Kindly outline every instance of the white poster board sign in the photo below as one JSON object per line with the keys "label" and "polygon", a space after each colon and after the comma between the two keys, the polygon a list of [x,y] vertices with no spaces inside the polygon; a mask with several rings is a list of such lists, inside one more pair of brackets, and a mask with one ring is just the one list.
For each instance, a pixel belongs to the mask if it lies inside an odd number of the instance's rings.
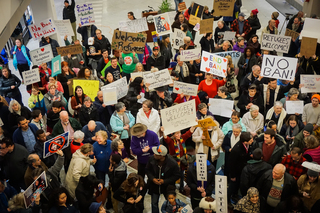
{"label": "white poster board sign", "polygon": [[302,114],[303,112],[304,102],[302,101],[286,101],[285,106],[286,104],[286,110],[287,114],[296,114],[294,113]]}
{"label": "white poster board sign", "polygon": [[193,210],[190,205],[186,205],[181,211],[181,213],[193,213]]}
{"label": "white poster board sign", "polygon": [[320,165],[313,163],[305,161],[305,162],[302,163],[302,166],[306,168],[310,169],[317,172],[320,172]]}
{"label": "white poster board sign", "polygon": [[71,23],[69,19],[65,20],[54,20],[54,24],[56,27],[60,36],[66,36],[64,35],[70,36],[74,36],[74,32],[72,28]]}
{"label": "white poster board sign", "polygon": [[228,59],[222,57],[215,54],[204,51],[202,51],[201,64],[200,70],[206,73],[210,73],[217,76],[225,78],[226,76],[227,69]]}
{"label": "white poster board sign", "polygon": [[197,181],[207,181],[207,155],[205,154],[196,154],[196,163],[197,177]]}
{"label": "white poster board sign", "polygon": [[239,60],[241,56],[241,52],[237,51],[229,51],[225,52],[219,52],[214,54],[221,56],[222,57],[231,56],[232,60],[232,64],[233,62],[234,66],[237,66]]}
{"label": "white poster board sign", "polygon": [[35,24],[28,26],[29,28],[29,30],[33,38],[38,39],[40,38],[49,36],[56,33],[56,28],[54,24],[52,19],[51,18],[47,18],[49,19],[44,20],[37,24]]}
{"label": "white poster board sign", "polygon": [[143,75],[144,77],[144,82],[150,84],[149,89],[159,88],[157,87],[159,87],[168,85],[173,83],[172,79],[168,70],[169,69],[166,69]]}
{"label": "white poster board sign", "polygon": [[199,48],[195,49],[185,50],[181,51],[180,58],[181,61],[189,61],[199,59],[201,58],[201,48]]}
{"label": "white poster board sign", "polygon": [[176,11],[171,11],[166,13],[168,14],[170,21],[171,26],[175,21],[174,19],[177,13]]}
{"label": "white poster board sign", "polygon": [[130,76],[132,81],[137,77],[143,77],[143,72],[134,72],[130,74]]}
{"label": "white poster board sign", "polygon": [[32,61],[34,65],[42,65],[40,64],[45,63],[51,61],[53,57],[52,49],[51,48],[51,44],[49,44],[44,46],[43,46],[37,49],[30,51],[30,56]]}
{"label": "white poster board sign", "polygon": [[27,71],[22,72],[22,75],[24,82],[25,85],[29,85],[35,83],[40,82],[40,75],[39,70],[38,68],[34,68],[36,69],[32,69]]}
{"label": "white poster board sign", "polygon": [[101,90],[104,90],[106,88],[117,88],[117,98],[118,100],[126,96],[128,92],[128,87],[127,83],[126,76],[116,81],[102,87],[101,86]]}
{"label": "white poster board sign", "polygon": [[290,36],[284,36],[280,35],[268,34],[264,33],[262,37],[261,49],[266,50],[275,51],[283,53],[288,53],[291,42],[291,40],[292,40]]}
{"label": "white poster board sign", "polygon": [[171,23],[168,13],[165,13],[161,14],[158,15],[154,16],[153,15],[155,28],[156,31],[159,36],[166,35],[172,33],[171,26],[170,22]]}
{"label": "white poster board sign", "polygon": [[209,105],[209,110],[212,114],[230,118],[231,116],[234,105],[234,101],[233,100],[229,100],[221,99],[210,98],[209,100],[210,106]]}
{"label": "white poster board sign", "polygon": [[295,77],[297,64],[298,60],[297,58],[286,57],[269,55],[264,55],[261,68],[261,76],[269,78],[273,78],[277,79],[293,81]]}
{"label": "white poster board sign", "polygon": [[75,9],[78,16],[78,20],[79,22],[82,26],[86,26],[90,25],[95,24],[95,20],[93,8],[92,3],[81,3],[83,4],[78,4]]}
{"label": "white poster board sign", "polygon": [[320,19],[306,18],[305,18],[303,26],[303,30],[302,30],[299,38],[301,41],[302,37],[318,38],[318,43],[320,43],[320,27],[317,26],[320,26]]}
{"label": "white poster board sign", "polygon": [[149,30],[148,27],[146,17],[142,17],[144,18],[134,19],[136,20],[120,21],[119,24],[119,30],[121,31],[134,33],[147,31]]}
{"label": "white poster board sign", "polygon": [[193,100],[182,103],[165,109],[160,110],[161,116],[162,124],[164,127],[164,134],[168,135],[172,133],[192,126],[196,126],[198,124],[196,121],[196,112],[195,101],[193,98]]}
{"label": "white poster board sign", "polygon": [[174,27],[173,40],[173,48],[178,50],[180,46],[184,45],[184,41],[183,40],[186,35],[182,30],[175,28]]}
{"label": "white poster board sign", "polygon": [[315,93],[320,92],[320,75],[300,75],[300,83],[302,87],[301,88],[301,93]]}
{"label": "white poster board sign", "polygon": [[117,88],[115,87],[111,88],[104,88],[101,90],[103,94],[103,103],[106,105],[112,105],[117,103]]}
{"label": "white poster board sign", "polygon": [[228,209],[227,190],[227,176],[217,175],[215,175],[215,191],[216,209],[216,213],[228,213]]}
{"label": "white poster board sign", "polygon": [[235,36],[236,32],[229,31],[225,31],[224,33],[223,40],[231,40],[235,39]]}
{"label": "white poster board sign", "polygon": [[198,86],[198,85],[186,83],[178,81],[174,81],[173,90],[173,92],[179,94],[183,93],[184,95],[197,96]]}

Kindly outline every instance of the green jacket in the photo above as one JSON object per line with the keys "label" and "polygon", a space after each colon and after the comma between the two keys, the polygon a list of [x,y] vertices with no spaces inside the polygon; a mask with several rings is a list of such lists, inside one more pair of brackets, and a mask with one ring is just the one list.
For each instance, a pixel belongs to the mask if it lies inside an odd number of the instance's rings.
{"label": "green jacket", "polygon": [[[53,128],[52,135],[54,137],[59,135],[65,132],[61,123],[61,122],[60,118],[59,120],[55,125]],[[81,124],[75,119],[70,117],[69,116],[69,121],[71,125],[72,129],[73,127],[74,132],[78,130],[81,130],[82,128]]]}
{"label": "green jacket", "polygon": [[[293,143],[292,147],[298,147],[303,151],[304,148],[306,148],[304,140],[304,138],[303,131],[305,130],[301,130],[295,137],[293,141]],[[314,135],[314,132],[311,134]]]}

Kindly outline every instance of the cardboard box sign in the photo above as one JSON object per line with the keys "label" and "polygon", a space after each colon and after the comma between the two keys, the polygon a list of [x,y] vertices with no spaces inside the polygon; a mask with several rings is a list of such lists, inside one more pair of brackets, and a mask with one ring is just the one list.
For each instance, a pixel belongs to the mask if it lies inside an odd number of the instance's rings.
{"label": "cardboard box sign", "polygon": [[67,56],[69,54],[73,55],[78,54],[82,54],[83,52],[82,47],[79,43],[78,45],[70,45],[62,47],[58,47],[56,48],[59,55],[63,56]]}
{"label": "cardboard box sign", "polygon": [[147,38],[147,34],[143,33],[132,33],[115,30],[113,35],[111,48],[114,49],[121,49],[121,50],[126,52],[130,52],[134,51],[139,54],[143,54],[144,53],[145,45]]}
{"label": "cardboard box sign", "polygon": [[213,15],[216,16],[233,16],[234,5],[234,1],[228,0],[214,0],[214,4],[213,7],[214,11]]}

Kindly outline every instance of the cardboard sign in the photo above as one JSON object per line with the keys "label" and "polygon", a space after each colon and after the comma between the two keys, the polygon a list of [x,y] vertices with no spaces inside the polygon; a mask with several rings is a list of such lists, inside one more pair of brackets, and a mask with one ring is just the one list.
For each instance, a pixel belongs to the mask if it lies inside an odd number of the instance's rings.
{"label": "cardboard sign", "polygon": [[227,55],[231,56],[232,60],[232,62],[236,67],[237,65],[241,55],[241,52],[235,51],[228,51],[226,52],[219,52],[214,54],[221,56],[222,57],[226,57]]}
{"label": "cardboard sign", "polygon": [[143,33],[132,33],[115,30],[113,35],[111,48],[116,50],[120,49],[123,51],[130,52],[134,51],[139,54],[143,54],[144,53],[145,45],[147,38],[147,34]]}
{"label": "cardboard sign", "polygon": [[302,37],[300,52],[300,54],[306,57],[306,58],[311,57],[316,54],[317,42],[317,38]]}
{"label": "cardboard sign", "polygon": [[294,113],[302,114],[303,112],[304,102],[302,101],[287,101],[285,102],[286,108],[287,115],[288,114],[296,114]]}
{"label": "cardboard sign", "polygon": [[320,44],[320,27],[317,26],[320,26],[320,19],[309,18],[305,18],[303,26],[303,30],[301,32],[299,39],[302,39],[302,37],[317,38],[317,39]]}
{"label": "cardboard sign", "polygon": [[97,80],[82,80],[74,79],[73,82],[73,91],[75,91],[75,87],[77,86],[81,86],[83,90],[83,93],[90,97],[92,101],[94,100],[97,95],[97,93],[99,90],[99,81]]}
{"label": "cardboard sign", "polygon": [[65,20],[54,20],[54,24],[56,27],[60,36],[74,36],[74,32],[72,28],[71,23],[69,19]]}
{"label": "cardboard sign", "polygon": [[180,58],[181,61],[189,61],[199,59],[201,58],[201,48],[199,48],[195,49],[185,50],[181,51]]}
{"label": "cardboard sign", "polygon": [[[200,25],[201,20],[202,19],[193,15],[190,15],[189,22],[189,24],[194,25],[194,26],[199,23]],[[200,27],[201,29],[201,26]]]}
{"label": "cardboard sign", "polygon": [[316,93],[320,92],[320,75],[300,75],[300,82],[302,87],[301,88],[301,93]]}
{"label": "cardboard sign", "polygon": [[86,26],[90,25],[95,24],[94,12],[93,9],[92,3],[82,3],[84,4],[80,4],[76,5],[76,11],[78,16],[79,22],[82,26]]}
{"label": "cardboard sign", "polygon": [[175,28],[174,27],[173,40],[173,48],[178,50],[179,48],[179,47],[184,45],[184,40],[183,40],[186,35],[182,30]]}
{"label": "cardboard sign", "polygon": [[207,155],[205,154],[196,154],[196,163],[197,177],[197,181],[207,181]]}
{"label": "cardboard sign", "polygon": [[110,88],[105,88],[101,87],[104,89],[100,90],[103,92],[103,103],[106,105],[112,105],[117,103],[117,89],[116,87]]}
{"label": "cardboard sign", "polygon": [[261,49],[266,50],[275,51],[283,53],[288,53],[291,42],[291,37],[287,36],[276,35],[272,34],[268,34],[264,33],[262,37]]}
{"label": "cardboard sign", "polygon": [[158,15],[157,15],[153,17],[154,19],[154,23],[157,34],[162,35],[170,34],[172,32],[171,27],[171,22],[168,14],[166,13]]}
{"label": "cardboard sign", "polygon": [[200,70],[206,73],[211,73],[214,75],[216,75],[225,78],[226,76],[227,69],[228,59],[221,57],[215,54],[204,51],[202,51],[201,64]]}
{"label": "cardboard sign", "polygon": [[294,31],[287,28],[286,27],[285,36],[289,36],[293,39],[296,40],[297,38],[300,34],[299,33]]}
{"label": "cardboard sign", "polygon": [[261,68],[261,76],[269,78],[274,78],[278,79],[285,80],[293,81],[295,77],[297,64],[298,60],[297,58],[285,57],[269,55],[264,55]]}
{"label": "cardboard sign", "polygon": [[38,68],[34,68],[36,69],[32,69],[27,71],[22,72],[22,75],[24,82],[25,85],[29,85],[35,83],[40,82],[40,77],[39,70]]}
{"label": "cardboard sign", "polygon": [[200,21],[200,34],[203,34],[211,32],[212,34],[213,30],[213,25],[214,19],[212,18],[208,19],[205,19]]}
{"label": "cardboard sign", "polygon": [[45,170],[23,193],[25,206],[27,208],[32,205],[35,200],[47,187],[47,180]]}
{"label": "cardboard sign", "polygon": [[143,17],[143,18],[132,20],[127,21],[123,21],[119,22],[119,29],[120,31],[136,33],[141,32],[147,31],[149,30],[147,22],[146,17]]}
{"label": "cardboard sign", "polygon": [[223,40],[233,40],[235,37],[236,32],[229,31],[225,31],[224,33]]}
{"label": "cardboard sign", "polygon": [[52,75],[51,76],[53,77],[61,73],[61,56],[59,55],[55,57],[54,57],[51,62],[52,71]]}
{"label": "cardboard sign", "polygon": [[150,84],[149,89],[159,88],[157,87],[159,87],[168,85],[173,83],[172,79],[168,70],[169,69],[166,69],[147,74],[144,74],[144,82]]}
{"label": "cardboard sign", "polygon": [[179,104],[165,109],[160,110],[162,124],[164,127],[164,134],[167,135],[171,134],[171,133],[197,125],[196,118],[196,114],[195,99],[193,99],[193,100],[182,103]]}
{"label": "cardboard sign", "polygon": [[179,2],[178,8],[180,11],[188,9],[187,8],[186,3],[185,2],[181,2],[180,4]]}
{"label": "cardboard sign", "polygon": [[190,15],[192,15],[201,19],[202,17],[202,15],[204,11],[204,6],[200,5],[196,3],[194,3],[192,8],[191,11]]}
{"label": "cardboard sign", "polygon": [[50,18],[43,21],[38,24],[34,24],[27,27],[29,27],[29,30],[33,38],[38,39],[42,37],[46,37],[56,33],[56,28],[51,18]]}
{"label": "cardboard sign", "polygon": [[184,95],[197,96],[198,86],[199,85],[185,83],[177,81],[174,81],[173,90],[173,92],[179,94],[183,93]]}
{"label": "cardboard sign", "polygon": [[118,100],[126,96],[128,92],[128,87],[127,83],[126,76],[116,81],[106,85],[102,87],[101,86],[101,90],[104,90],[106,88],[115,88],[113,87],[117,88],[117,98]]}
{"label": "cardboard sign", "polygon": [[40,64],[48,62],[52,60],[53,56],[51,45],[52,44],[48,44],[48,45],[43,46],[37,49],[30,51],[30,56],[32,61],[34,65],[40,65]]}
{"label": "cardboard sign", "polygon": [[227,189],[227,176],[217,175],[215,175],[215,191],[216,209],[216,213],[228,213],[228,208]]}
{"label": "cardboard sign", "polygon": [[213,15],[216,16],[233,16],[234,5],[234,1],[228,0],[214,0],[214,4],[213,7],[214,11]]}
{"label": "cardboard sign", "polygon": [[69,146],[69,132],[66,132],[53,138],[45,142],[44,143],[43,158],[46,158],[54,154],[59,150],[62,150]]}
{"label": "cardboard sign", "polygon": [[233,100],[229,100],[221,99],[210,98],[209,100],[210,106],[209,105],[209,110],[212,114],[230,118],[231,116],[234,105],[234,101]]}
{"label": "cardboard sign", "polygon": [[67,56],[69,54],[74,55],[78,54],[82,54],[83,52],[82,47],[79,43],[78,45],[71,45],[60,47],[58,47],[56,48],[59,55],[63,56]]}

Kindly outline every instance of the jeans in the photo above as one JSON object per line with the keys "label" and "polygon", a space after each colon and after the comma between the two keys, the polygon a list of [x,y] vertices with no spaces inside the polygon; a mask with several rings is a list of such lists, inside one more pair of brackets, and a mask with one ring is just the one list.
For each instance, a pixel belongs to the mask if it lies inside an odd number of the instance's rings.
{"label": "jeans", "polygon": [[174,0],[175,4],[175,10],[178,11],[178,7],[179,3],[183,2],[183,0]]}
{"label": "jeans", "polygon": [[152,213],[159,213],[159,202],[160,194],[153,194],[155,193],[151,194],[151,199],[152,209]]}
{"label": "jeans", "polygon": [[96,176],[98,179],[103,181],[103,184],[105,184],[105,178],[107,173],[102,171],[95,170]]}
{"label": "jeans", "polygon": [[146,164],[142,164],[138,162],[138,175],[140,175],[144,180],[146,172],[145,171]]}

